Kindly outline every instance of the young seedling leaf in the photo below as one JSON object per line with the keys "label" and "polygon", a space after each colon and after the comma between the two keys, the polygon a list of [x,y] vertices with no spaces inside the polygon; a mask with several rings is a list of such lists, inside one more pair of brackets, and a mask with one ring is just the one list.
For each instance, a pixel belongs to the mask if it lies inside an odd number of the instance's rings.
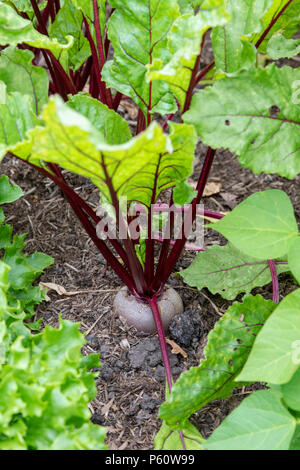
{"label": "young seedling leaf", "polygon": [[233,380],[239,374],[248,357],[256,336],[274,309],[275,305],[272,301],[266,301],[260,296],[254,296],[246,295],[242,303],[235,302],[218,322],[208,336],[208,343],[204,351],[205,359],[201,362],[199,367],[194,367],[183,373],[173,387],[172,392],[167,401],[161,406],[159,416],[166,421],[169,426],[179,429],[181,424],[185,422],[190,415],[212,400],[225,398],[230,395],[233,389],[239,385]]}
{"label": "young seedling leaf", "polygon": [[247,362],[237,380],[248,381],[260,381],[269,382],[273,384],[283,384],[289,381],[299,366],[300,334],[300,317],[299,313],[300,305],[300,288],[283,299],[272,315],[267,321],[262,330],[257,337]]}
{"label": "young seedling leaf", "polygon": [[278,68],[273,64],[264,69],[252,69],[242,73],[237,77],[227,78],[216,83],[211,87],[197,93],[193,98],[190,110],[184,114],[184,121],[195,125],[198,134],[204,143],[215,148],[223,147],[228,149],[240,156],[240,163],[254,172],[277,173],[288,178],[294,178],[300,171],[300,115],[298,94],[299,86],[295,89],[296,85],[300,83],[300,70],[287,67]]}
{"label": "young seedling leaf", "polygon": [[283,191],[277,190],[266,190],[252,195],[240,204],[230,213],[222,219],[210,226],[219,232],[227,238],[237,249],[250,256],[260,259],[275,259],[286,255],[289,250],[291,242],[298,236],[298,228],[292,204],[288,196]]}
{"label": "young seedling leaf", "polygon": [[267,54],[273,59],[276,60],[286,57],[287,58],[291,58],[295,56],[300,53],[300,39],[287,39],[280,31],[273,35],[268,44]]}
{"label": "young seedling leaf", "polygon": [[296,420],[288,411],[284,406],[278,396],[269,391],[264,390],[253,393],[250,397],[245,398],[238,408],[233,411],[213,433],[205,443],[205,449],[211,450],[288,450],[296,427]]}
{"label": "young seedling leaf", "polygon": [[137,201],[148,206],[157,199],[158,195],[164,190],[184,180],[191,174],[196,138],[193,126],[171,123],[170,128],[170,136],[164,134],[160,126],[154,123],[144,132],[129,141],[122,144],[113,146],[105,142],[104,138],[85,116],[71,109],[59,99],[54,99],[44,108],[43,117],[45,128],[38,128],[33,131],[33,137],[34,141],[32,153],[29,160],[35,163],[41,160],[56,163],[69,170],[89,178],[96,184],[107,199],[111,201],[116,197],[126,196],[129,202]]}
{"label": "young seedling leaf", "polygon": [[227,20],[226,16],[219,14],[214,10],[205,12],[201,10],[196,16],[193,14],[180,16],[174,23],[167,37],[168,39],[169,60],[166,64],[162,58],[155,59],[152,64],[147,67],[149,71],[148,76],[148,80],[162,80],[168,83],[172,92],[174,93],[180,105],[183,110],[189,88],[190,82],[197,59],[201,51],[201,45],[203,36],[208,29],[217,25],[224,24]]}
{"label": "young seedling leaf", "polygon": [[228,0],[227,5],[227,9],[232,19],[227,24],[214,28],[212,35],[212,42],[216,65],[217,69],[228,74],[234,74],[243,69],[248,68],[254,64],[256,57],[256,51],[255,47],[248,39],[256,32],[261,32],[263,28],[262,18],[272,4],[273,0],[240,0],[237,2],[234,0]]}
{"label": "young seedling leaf", "polygon": [[288,263],[293,275],[294,275],[298,283],[300,284],[300,237],[297,237],[291,244],[288,254]]}
{"label": "young seedling leaf", "polygon": [[[183,450],[182,440],[181,439],[178,430],[171,429],[164,421],[159,431],[154,440],[154,450],[158,451],[159,450]],[[204,440],[200,433],[194,425],[187,421],[184,426],[181,430],[183,435],[186,450],[204,450],[203,444]]]}
{"label": "young seedling leaf", "polygon": [[166,36],[175,19],[181,14],[176,0],[166,0],[162,2],[158,0],[141,0],[138,9],[135,0],[126,0],[125,4],[120,0],[112,0],[111,5],[115,10],[109,21],[108,34],[114,49],[114,59],[106,63],[103,69],[103,77],[109,87],[114,88],[125,95],[131,97],[142,110],[144,114],[157,112],[164,115],[169,113],[176,112],[176,104],[167,84],[161,81],[156,81],[151,85],[146,81],[147,65],[152,63],[156,59],[163,59],[168,52]]}
{"label": "young seedling leaf", "polygon": [[[229,243],[224,246],[213,245],[207,248],[206,252],[199,254],[188,268],[179,272],[186,283],[196,287],[200,290],[206,286],[212,294],[219,294],[224,298],[228,300],[233,300],[240,292],[250,293],[252,289],[259,286],[263,286],[271,282],[271,276],[267,260],[258,261],[257,259],[244,254]],[[276,265],[277,274],[291,270],[287,265]]]}
{"label": "young seedling leaf", "polygon": [[22,195],[23,197],[23,192],[19,186],[10,184],[9,179],[6,175],[2,175],[0,178],[0,204],[9,203],[13,202],[20,198]]}
{"label": "young seedling leaf", "polygon": [[44,104],[46,104],[48,100],[49,84],[49,79],[46,71],[41,67],[34,66],[32,62],[34,55],[30,50],[21,50],[14,47],[8,47],[1,52],[0,59],[0,78],[6,85],[8,93],[13,92],[18,92],[24,95],[29,95],[32,99],[34,103],[34,109],[37,115],[39,115]]}

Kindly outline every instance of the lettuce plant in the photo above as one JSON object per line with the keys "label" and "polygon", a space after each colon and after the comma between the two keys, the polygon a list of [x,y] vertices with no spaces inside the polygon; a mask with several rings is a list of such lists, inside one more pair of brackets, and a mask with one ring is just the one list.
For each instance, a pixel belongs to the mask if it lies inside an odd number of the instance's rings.
{"label": "lettuce plant", "polygon": [[[4,214],[1,206],[1,218],[0,233],[1,247],[5,249],[4,256],[0,262],[0,296],[1,300],[0,313],[0,450],[101,450],[105,448],[105,429],[90,423],[90,413],[87,406],[96,394],[94,375],[89,369],[99,367],[99,360],[96,354],[86,357],[81,354],[81,349],[85,341],[76,324],[60,318],[60,324],[58,329],[47,326],[41,333],[32,334],[33,324],[28,323],[28,318],[32,315],[34,306],[42,300],[44,294],[38,286],[33,287],[32,282],[43,270],[48,265],[53,262],[52,258],[37,252],[29,256],[22,253],[24,237],[15,236],[11,242],[12,227],[4,223]],[[6,176],[1,176],[0,181],[0,204],[12,202],[23,194],[18,186],[11,186]]]}
{"label": "lettuce plant", "polygon": [[[158,300],[184,248],[198,214],[218,221],[211,226],[228,238],[230,244],[224,247],[214,247],[199,255],[193,264],[183,275],[186,281],[201,288],[205,286],[229,299],[272,281],[274,303],[279,302],[278,273],[291,269],[297,276],[298,230],[290,203],[286,195],[278,191],[267,191],[254,195],[227,216],[201,210],[199,206],[218,147],[227,148],[237,155],[241,164],[255,173],[276,173],[290,179],[299,174],[300,68],[261,66],[263,54],[268,59],[290,57],[299,50],[299,40],[293,38],[299,27],[300,0],[216,0],[109,0],[51,0],[40,2],[36,0],[0,1],[0,94],[0,145],[1,153],[21,158],[60,187],[86,231],[108,263],[134,296],[151,307],[161,347],[169,390],[172,390],[172,378]],[[100,191],[101,203],[115,223],[110,225],[105,214],[97,212],[68,185],[62,168],[90,179]],[[123,97],[131,98],[139,109],[135,137],[117,111]],[[197,136],[208,148],[195,190],[186,182],[192,171]],[[260,325],[266,321],[271,307],[259,298],[245,297],[246,308],[250,311],[247,323],[257,324],[256,314],[261,315]],[[214,60],[202,69],[200,61],[210,31]],[[152,235],[160,224],[153,216],[153,209],[167,213],[159,236]],[[174,203],[184,218],[175,237]],[[181,431],[189,414],[185,412],[185,419],[175,416],[165,424],[176,430],[176,422],[181,423]],[[146,218],[145,228],[141,229],[137,213],[143,213]],[[231,391],[237,371],[225,380]],[[247,351],[252,348],[253,334],[247,335]],[[235,322],[236,305],[227,315]],[[183,432],[179,432],[179,443],[186,447]],[[175,114],[180,116],[181,123],[171,122]],[[100,236],[97,227],[104,229],[105,237]],[[191,412],[201,401],[187,407]],[[155,119],[162,116],[161,125]]]}

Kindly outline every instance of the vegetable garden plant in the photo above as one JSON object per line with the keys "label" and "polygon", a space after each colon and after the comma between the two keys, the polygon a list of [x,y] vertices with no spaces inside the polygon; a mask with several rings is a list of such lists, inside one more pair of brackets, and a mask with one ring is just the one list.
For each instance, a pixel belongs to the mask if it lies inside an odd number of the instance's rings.
{"label": "vegetable garden plant", "polygon": [[[300,171],[300,69],[284,66],[279,68],[274,60],[293,57],[300,52],[299,39],[295,39],[300,20],[300,0],[131,0],[14,0],[0,1],[0,120],[1,155],[12,155],[25,161],[59,186],[91,239],[139,305],[148,304],[152,312],[161,348],[167,379],[167,397],[158,414],[164,423],[155,440],[156,449],[300,449],[300,290],[295,290],[279,303],[278,273],[291,271],[296,281],[300,283],[300,238],[292,205],[287,195],[280,190],[267,190],[253,194],[227,215],[205,211],[199,207],[217,149],[225,147],[237,155],[241,165],[257,173],[274,173],[289,179],[295,178]],[[186,372],[173,384],[159,302],[167,281],[186,245],[188,236],[198,216],[211,221],[208,227],[222,234],[229,242],[223,246],[213,246],[198,254],[191,266],[181,273],[186,282],[200,289],[204,287],[232,301],[241,293],[246,294],[241,302],[234,302],[209,335],[204,359],[199,366]],[[267,382],[268,388],[249,395],[205,442],[189,421],[190,415],[212,400],[228,397],[235,387],[256,382]],[[99,188],[102,211],[96,212],[68,184],[63,169],[90,179]],[[139,109],[135,137],[127,123],[117,112],[123,97],[130,97]],[[189,186],[188,179],[192,172],[197,137],[208,147],[196,188]],[[201,54],[210,33],[215,60],[204,68],[200,68]],[[273,286],[273,301],[251,295],[252,288],[271,282]],[[181,227],[174,237],[175,227],[174,205],[184,215]],[[146,227],[139,226],[139,213],[146,217]],[[152,210],[165,214],[159,221]],[[180,123],[171,121],[176,114]]]}

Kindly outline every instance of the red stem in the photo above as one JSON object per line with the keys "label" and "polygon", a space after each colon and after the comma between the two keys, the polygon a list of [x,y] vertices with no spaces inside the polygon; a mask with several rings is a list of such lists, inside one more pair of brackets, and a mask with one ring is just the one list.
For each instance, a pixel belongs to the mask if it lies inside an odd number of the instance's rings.
{"label": "red stem", "polygon": [[255,46],[258,49],[266,37],[278,20],[293,1],[294,0],[289,0],[276,16],[271,22],[267,28],[256,43]]}
{"label": "red stem", "polygon": [[268,263],[271,274],[272,279],[273,293],[273,301],[278,304],[279,302],[279,284],[277,271],[275,262],[272,260],[268,260]]}

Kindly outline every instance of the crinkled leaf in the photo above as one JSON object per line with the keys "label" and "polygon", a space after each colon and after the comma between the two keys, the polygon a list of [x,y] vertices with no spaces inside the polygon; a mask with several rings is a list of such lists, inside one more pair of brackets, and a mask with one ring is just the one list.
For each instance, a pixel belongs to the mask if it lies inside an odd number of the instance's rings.
{"label": "crinkled leaf", "polygon": [[10,151],[21,157],[26,157],[30,154],[31,148],[31,142],[26,135],[28,130],[36,126],[39,122],[36,116],[34,102],[31,96],[27,95],[22,95],[18,92],[7,93],[6,86],[3,82],[0,82],[0,158],[4,156],[6,152]]}
{"label": "crinkled leaf", "polygon": [[54,22],[49,29],[49,34],[50,38],[56,38],[59,42],[64,43],[66,35],[72,36],[74,40],[72,47],[68,51],[68,64],[70,69],[78,70],[85,61],[91,54],[89,42],[83,34],[82,28],[83,20],[82,12],[74,5],[72,1],[69,1],[64,3],[55,18]]}
{"label": "crinkled leaf", "polygon": [[213,433],[205,443],[205,447],[209,450],[288,450],[296,427],[296,420],[288,411],[284,406],[278,396],[269,391],[263,390],[255,393],[245,399],[223,422]]}
{"label": "crinkled leaf", "polygon": [[176,112],[176,105],[167,84],[161,81],[154,81],[151,86],[146,79],[147,65],[151,64],[155,59],[163,60],[168,53],[166,36],[174,21],[180,14],[178,5],[176,0],[166,0],[162,2],[158,0],[140,0],[138,7],[135,0],[114,0],[110,2],[112,7],[116,8],[109,21],[108,34],[114,49],[114,59],[106,63],[103,69],[103,77],[109,87],[114,88],[125,95],[131,97],[142,110],[144,114],[157,112],[161,114]]}
{"label": "crinkled leaf", "polygon": [[40,159],[57,163],[69,170],[90,178],[99,188],[106,198],[110,200],[112,195],[110,190],[113,186],[113,191],[117,197],[126,196],[129,201],[137,201],[149,206],[152,200],[156,200],[161,191],[173,186],[177,183],[186,179],[192,171],[193,156],[196,143],[196,136],[193,127],[174,123],[170,125],[171,132],[169,136],[164,134],[160,126],[154,123],[143,133],[123,144],[113,146],[105,143],[104,139],[87,118],[71,109],[60,100],[51,100],[44,109],[43,118],[47,127],[33,130],[34,143],[30,161],[36,162]]}
{"label": "crinkled leaf", "polygon": [[300,239],[298,236],[291,244],[288,254],[288,263],[293,275],[294,275],[298,283],[300,284]]}
{"label": "crinkled leaf", "polygon": [[280,31],[272,36],[268,44],[267,54],[273,59],[277,60],[284,57],[291,58],[295,56],[300,53],[300,39],[287,39]]}
{"label": "crinkled leaf", "polygon": [[171,90],[177,98],[183,110],[192,75],[198,56],[201,51],[201,45],[203,36],[209,28],[220,24],[224,24],[227,20],[225,16],[220,14],[214,10],[205,12],[201,10],[195,17],[193,14],[181,16],[175,21],[168,35],[168,47],[170,60],[166,64],[161,57],[154,60],[152,64],[148,67],[149,72],[148,75],[149,80],[162,80],[168,83]]}
{"label": "crinkled leaf", "polygon": [[57,58],[62,58],[62,56],[73,44],[73,36],[66,36],[62,44],[55,38],[50,38],[47,36],[39,33],[33,26],[32,22],[23,18],[10,6],[0,1],[0,45],[8,45],[15,46],[22,43],[28,44],[33,47],[47,49],[51,51],[55,56]]}
{"label": "crinkled leaf", "polygon": [[[273,35],[278,31],[281,30],[284,34],[286,38],[291,38],[299,30],[300,14],[300,0],[293,0],[283,13],[277,20],[265,38],[261,45],[259,49],[260,52],[266,52],[267,50],[268,42]],[[273,20],[280,12],[285,6],[288,2],[288,0],[274,0],[271,7],[264,16],[262,20],[264,25],[263,30],[267,29]],[[255,34],[252,39],[253,45],[259,40],[260,34]]]}
{"label": "crinkled leaf", "polygon": [[128,141],[132,138],[128,123],[117,113],[106,106],[97,100],[88,95],[80,94],[70,96],[68,104],[71,108],[85,116],[104,137],[109,144],[116,145],[124,143]]}
{"label": "crinkled leaf", "polygon": [[223,235],[238,249],[244,253],[259,259],[270,259],[285,256],[289,250],[290,244],[298,235],[298,226],[296,221],[292,204],[286,193],[280,190],[271,189],[253,194],[233,209],[233,211],[211,226]]}
{"label": "crinkled leaf", "polygon": [[[214,245],[207,248],[206,252],[199,254],[188,268],[179,272],[186,283],[196,287],[200,290],[206,286],[212,294],[219,294],[224,298],[228,300],[233,300],[241,292],[249,293],[256,287],[265,285],[271,282],[271,274],[267,261],[257,261],[257,258],[246,255],[230,244],[223,246]],[[276,265],[277,274],[289,271],[288,265]]]}
{"label": "crinkled leaf", "polygon": [[32,62],[34,55],[30,50],[21,50],[14,47],[8,47],[1,52],[0,59],[0,79],[6,84],[7,92],[18,92],[23,94],[21,95],[28,95],[33,99],[34,105],[34,109],[37,115],[39,114],[43,106],[48,100],[49,79],[46,71],[41,67],[34,66]]}
{"label": "crinkled leaf", "polygon": [[300,113],[295,85],[300,83],[300,70],[287,67],[277,68],[274,64],[264,69],[254,69],[241,73],[238,77],[225,79],[216,83],[211,87],[197,93],[193,98],[190,110],[184,114],[184,121],[195,125],[199,136],[204,143],[215,148],[221,147],[229,149],[240,156],[240,163],[254,172],[277,173],[288,178],[294,178],[300,171]]}
{"label": "crinkled leaf", "polygon": [[2,175],[0,178],[0,204],[9,203],[13,202],[20,198],[23,194],[23,192],[19,186],[10,184],[9,179],[6,175]]}
{"label": "crinkled leaf", "polygon": [[263,24],[261,19],[271,5],[273,0],[240,0],[237,2],[234,0],[227,0],[227,9],[231,17],[229,23],[223,26],[219,26],[214,29],[212,35],[212,42],[216,65],[219,70],[228,74],[234,74],[245,68],[248,68],[255,63],[256,56],[256,51],[255,46],[248,41],[245,37],[251,37],[253,33],[263,31]]}
{"label": "crinkled leaf", "polygon": [[[174,430],[168,427],[168,426],[164,421],[159,431],[154,440],[154,450],[183,450],[182,442],[178,430]],[[203,450],[203,444],[204,440],[197,428],[187,421],[184,426],[181,430],[183,434],[186,450]]]}
{"label": "crinkled leaf", "polygon": [[230,395],[233,389],[239,385],[233,380],[239,374],[247,359],[256,336],[275,307],[274,302],[265,300],[260,296],[254,296],[246,295],[242,303],[236,302],[229,308],[225,314],[216,324],[214,328],[208,335],[208,343],[204,351],[205,359],[201,362],[199,367],[194,367],[183,373],[173,387],[172,392],[168,399],[160,408],[159,416],[163,419],[173,428],[180,427],[181,423],[185,422],[190,415],[212,400],[225,398]]}
{"label": "crinkled leaf", "polygon": [[250,381],[260,381],[269,382],[275,384],[282,384],[288,382],[299,367],[300,335],[300,317],[299,313],[300,307],[300,288],[284,298],[266,323],[256,339],[248,360],[243,370],[237,380]]}

